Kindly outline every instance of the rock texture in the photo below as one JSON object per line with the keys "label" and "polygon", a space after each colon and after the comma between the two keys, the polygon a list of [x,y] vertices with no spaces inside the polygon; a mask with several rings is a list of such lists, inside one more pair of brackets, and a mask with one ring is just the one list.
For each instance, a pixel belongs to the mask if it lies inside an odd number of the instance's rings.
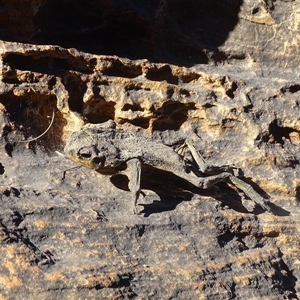
{"label": "rock texture", "polygon": [[[300,4],[296,1],[167,1],[84,1],[3,1],[1,5],[0,78],[0,185],[1,204],[0,223],[0,299],[291,299],[298,299],[300,294],[299,233],[300,134],[299,23]],[[129,129],[171,145],[180,138],[191,137],[205,158],[215,164],[235,164],[243,169],[245,179],[272,203],[273,214],[265,213],[232,186],[221,184],[207,191],[195,189],[172,175],[153,170],[142,177],[142,188],[145,195],[140,204],[143,213],[138,216],[132,215],[126,177],[119,175],[110,178],[85,168],[69,170],[76,166],[62,155],[62,149],[72,133],[86,123],[100,123],[113,118],[119,129]],[[42,134],[50,123],[54,111],[54,122],[50,129],[37,140],[25,142]]]}

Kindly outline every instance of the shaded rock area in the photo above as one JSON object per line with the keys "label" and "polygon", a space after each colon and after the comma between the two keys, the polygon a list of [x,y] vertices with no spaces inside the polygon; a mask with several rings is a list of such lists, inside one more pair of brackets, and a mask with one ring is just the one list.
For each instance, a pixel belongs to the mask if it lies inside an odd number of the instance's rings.
{"label": "shaded rock area", "polygon": [[[0,4],[0,139],[0,188],[1,202],[0,225],[0,299],[298,299],[300,292],[299,236],[300,158],[299,150],[300,138],[299,20],[300,6],[297,1],[231,1],[83,1],[12,1],[2,0]],[[216,165],[234,164],[242,168],[245,180],[270,201],[273,214],[264,211],[231,185],[220,184],[208,190],[197,189],[169,174],[154,169],[142,174],[143,197],[139,202],[142,214],[132,215],[127,177],[120,174],[111,178],[88,169],[78,168],[62,154],[72,132],[87,123],[100,123],[111,119],[115,121],[119,129],[130,130],[169,145],[189,136],[205,158]],[[54,113],[54,122],[43,136],[50,123]],[[40,135],[39,139],[26,142]]]}

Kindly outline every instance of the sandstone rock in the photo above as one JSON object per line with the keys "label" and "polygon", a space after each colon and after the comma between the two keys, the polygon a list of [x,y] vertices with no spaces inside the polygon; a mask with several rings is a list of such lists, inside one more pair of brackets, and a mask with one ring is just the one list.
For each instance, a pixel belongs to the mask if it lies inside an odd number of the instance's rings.
{"label": "sandstone rock", "polygon": [[[257,299],[297,299],[299,295],[299,176],[300,109],[299,104],[300,83],[298,74],[299,58],[299,43],[298,14],[300,7],[297,1],[157,1],[149,3],[129,1],[87,1],[82,5],[73,1],[12,1],[1,2],[2,25],[0,48],[0,135],[1,139],[0,192],[1,198],[0,231],[1,264],[0,273],[0,299]],[[132,216],[126,177],[119,175],[109,178],[87,169],[68,170],[75,165],[60,154],[71,133],[86,123],[98,123],[113,119],[120,129],[132,130],[170,145],[187,136],[191,137],[205,158],[215,164],[235,164],[243,169],[245,178],[260,193],[270,198],[274,215],[264,212],[231,186],[222,184],[202,192],[168,173],[151,171],[142,178],[143,215]],[[38,141],[25,142],[41,134],[48,128],[53,111],[55,115],[53,126]],[[24,22],[15,17],[18,11]]]}

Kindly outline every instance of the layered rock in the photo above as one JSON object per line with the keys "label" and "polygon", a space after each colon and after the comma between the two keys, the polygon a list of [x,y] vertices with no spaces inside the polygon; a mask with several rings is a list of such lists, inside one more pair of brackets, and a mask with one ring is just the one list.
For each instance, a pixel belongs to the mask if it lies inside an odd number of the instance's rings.
{"label": "layered rock", "polygon": [[[23,298],[118,299],[250,299],[254,298],[295,299],[299,296],[299,209],[299,161],[300,123],[298,63],[298,3],[291,1],[214,1],[210,2],[154,1],[149,7],[145,3],[93,1],[77,6],[64,18],[69,2],[22,2],[23,15],[28,17],[23,27],[12,17],[19,2],[2,3],[2,13],[8,26],[2,28],[1,54],[0,110],[1,158],[0,174],[1,190],[1,249],[0,294],[3,299]],[[145,195],[139,204],[144,207],[142,215],[132,216],[126,178],[121,174],[110,179],[88,169],[67,170],[75,165],[60,154],[71,133],[86,123],[99,123],[113,119],[120,129],[131,130],[169,145],[189,136],[206,159],[216,165],[234,164],[242,168],[245,180],[272,203],[273,214],[266,213],[233,186],[221,184],[206,191],[195,189],[172,175],[154,171],[142,176],[142,189]],[[79,11],[83,14],[77,25],[72,21],[79,16]],[[50,123],[54,112],[54,122],[43,136]],[[115,36],[114,40],[107,40],[113,31]],[[38,140],[25,142],[41,135]]]}

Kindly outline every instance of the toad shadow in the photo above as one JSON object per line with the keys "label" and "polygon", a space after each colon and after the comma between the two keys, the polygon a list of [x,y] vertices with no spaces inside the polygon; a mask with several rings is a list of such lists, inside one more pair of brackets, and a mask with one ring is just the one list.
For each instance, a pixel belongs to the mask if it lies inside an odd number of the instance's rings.
{"label": "toad shadow", "polygon": [[[184,201],[191,201],[195,194],[214,198],[221,202],[221,206],[227,206],[238,212],[245,213],[260,214],[265,212],[265,210],[258,206],[252,200],[248,199],[254,207],[253,211],[249,211],[242,205],[241,197],[237,191],[225,183],[220,183],[206,190],[196,187],[187,181],[167,171],[159,170],[149,166],[143,166],[141,180],[141,189],[143,195],[143,190],[150,190],[154,192],[158,195],[159,199],[154,201],[150,204],[143,204],[142,197],[137,204],[145,208],[139,213],[143,213],[145,217],[149,217],[151,214],[174,210],[176,209],[177,205]],[[118,188],[129,192],[128,183],[128,179],[126,175],[122,174],[118,174],[111,177],[111,182]],[[272,209],[274,208],[276,215],[288,215],[288,212],[273,204]],[[246,181],[252,185],[260,194],[266,194],[263,190],[256,185],[251,179],[246,178]]]}

